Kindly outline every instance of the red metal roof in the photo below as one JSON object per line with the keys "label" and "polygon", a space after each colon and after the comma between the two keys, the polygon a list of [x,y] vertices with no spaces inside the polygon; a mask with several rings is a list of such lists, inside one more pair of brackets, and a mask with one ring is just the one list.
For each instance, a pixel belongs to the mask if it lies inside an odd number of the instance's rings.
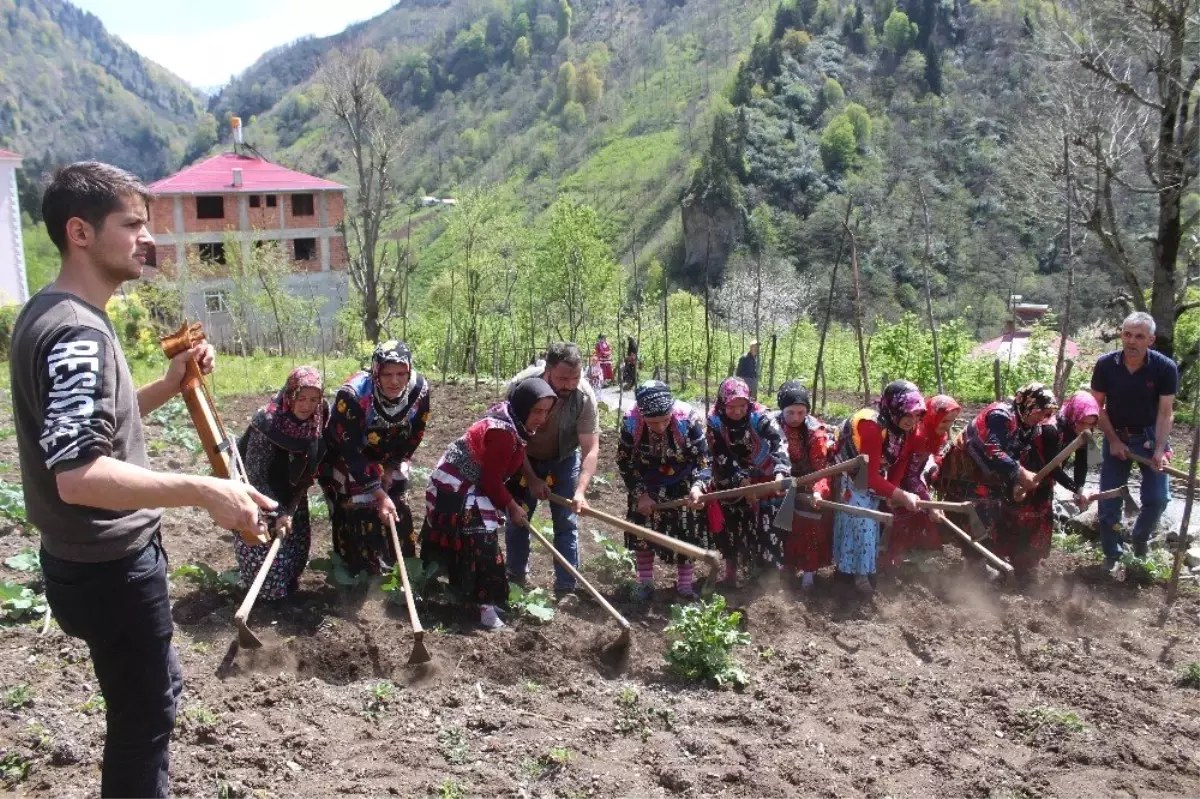
{"label": "red metal roof", "polygon": [[[1015,348],[1014,355],[1018,357],[1027,349],[1030,343],[1031,331],[1018,331],[1014,334],[1005,334],[1001,336],[977,345],[972,352],[973,357],[981,357],[987,355],[993,355],[1002,351],[1006,352],[1010,349]],[[1065,353],[1066,357],[1077,358],[1080,352],[1077,343],[1068,338],[1066,342]],[[1049,341],[1049,347],[1052,358],[1057,356],[1060,336],[1052,336]]]}
{"label": "red metal roof", "polygon": [[14,159],[21,160],[22,156],[14,152],[8,151],[9,150],[0,149],[0,158],[9,159]]}
{"label": "red metal roof", "polygon": [[[257,193],[271,191],[345,190],[344,185],[289,169],[259,158],[227,152],[212,157],[186,168],[175,174],[154,182],[149,188],[156,195],[217,193]],[[242,186],[233,186],[233,172],[235,168],[242,169]]]}

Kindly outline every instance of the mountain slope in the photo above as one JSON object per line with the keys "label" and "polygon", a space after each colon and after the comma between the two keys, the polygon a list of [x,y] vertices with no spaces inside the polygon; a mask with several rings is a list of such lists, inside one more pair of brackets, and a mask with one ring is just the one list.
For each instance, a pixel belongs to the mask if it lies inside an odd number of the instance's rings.
{"label": "mountain slope", "polygon": [[97,17],[60,0],[0,0],[0,144],[31,158],[35,164],[88,158],[107,161],[132,170],[149,181],[178,167],[202,109],[200,99],[186,83],[107,32]]}
{"label": "mountain slope", "polygon": [[480,9],[491,5],[478,0],[400,0],[395,6],[371,19],[350,26],[340,33],[324,37],[306,37],[263,54],[251,67],[233,78],[209,103],[209,110],[221,121],[228,114],[248,117],[262,113],[277,103],[288,90],[309,80],[316,71],[321,58],[332,49],[353,43],[380,49],[403,50],[425,46],[455,20],[477,15]]}

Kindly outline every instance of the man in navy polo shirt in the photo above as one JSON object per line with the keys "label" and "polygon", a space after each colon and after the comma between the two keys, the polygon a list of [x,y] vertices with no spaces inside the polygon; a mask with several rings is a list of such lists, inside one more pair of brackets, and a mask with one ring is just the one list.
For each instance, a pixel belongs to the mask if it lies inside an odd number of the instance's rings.
{"label": "man in navy polo shirt", "polygon": [[[1148,457],[1154,466],[1141,465],[1141,510],[1132,531],[1134,554],[1140,558],[1146,556],[1149,539],[1168,503],[1167,476],[1160,470],[1170,456],[1169,437],[1173,422],[1173,403],[1178,385],[1178,371],[1175,362],[1151,348],[1155,340],[1156,321],[1148,313],[1138,312],[1127,316],[1121,327],[1122,349],[1101,356],[1096,362],[1091,381],[1091,389],[1101,408],[1098,425],[1104,435],[1100,489],[1106,490],[1126,485],[1134,462],[1128,458],[1130,452]],[[1099,523],[1106,568],[1113,571],[1122,554],[1121,539],[1115,528],[1121,518],[1121,499],[1101,500],[1099,507]]]}

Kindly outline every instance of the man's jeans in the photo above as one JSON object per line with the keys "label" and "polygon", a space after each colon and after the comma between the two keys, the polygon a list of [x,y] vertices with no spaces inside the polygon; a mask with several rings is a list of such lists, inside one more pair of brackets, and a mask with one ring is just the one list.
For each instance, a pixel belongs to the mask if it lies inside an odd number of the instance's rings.
{"label": "man's jeans", "polygon": [[[569,500],[574,497],[579,475],[581,459],[579,449],[566,457],[556,461],[529,460],[535,473],[541,479],[553,478],[552,493]],[[556,549],[575,567],[579,567],[578,540],[578,517],[567,508],[551,504],[551,510],[554,532],[553,542]],[[506,528],[506,568],[510,578],[516,581],[524,580],[527,573],[530,550],[530,533],[524,528],[515,527],[510,521]],[[555,561],[555,591],[574,590],[576,586],[574,578]],[[531,522],[538,501],[530,495],[528,512]]]}
{"label": "man's jeans", "polygon": [[[1136,550],[1144,551],[1169,501],[1167,475],[1156,472],[1148,466],[1138,464],[1141,470],[1140,511],[1132,531],[1132,539]],[[1107,559],[1120,559],[1122,551],[1121,540],[1116,528],[1122,517],[1122,499],[1101,500],[1098,512],[1102,548]],[[1100,485],[1102,491],[1126,485],[1132,468],[1135,462],[1131,460],[1119,460],[1111,455],[1108,440],[1104,439]],[[1147,428],[1142,435],[1130,435],[1127,445],[1132,453],[1152,457],[1154,450],[1154,428]]]}
{"label": "man's jeans", "polygon": [[90,650],[94,671],[106,704],[107,727],[103,760],[101,794],[105,797],[166,797],[168,793],[169,743],[175,720],[178,698],[182,690],[182,674],[172,640],[173,626],[168,595],[166,556],[157,536],[140,552],[112,562],[82,563],[59,559],[42,550],[41,559],[48,603],[63,632],[84,640]]}

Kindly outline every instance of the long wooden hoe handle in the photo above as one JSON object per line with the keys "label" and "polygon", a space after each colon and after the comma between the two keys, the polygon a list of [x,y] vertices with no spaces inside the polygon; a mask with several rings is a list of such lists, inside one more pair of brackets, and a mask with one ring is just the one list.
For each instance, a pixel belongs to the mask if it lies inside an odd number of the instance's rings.
{"label": "long wooden hoe handle", "polygon": [[[695,560],[703,560],[718,566],[723,560],[719,552],[705,549],[654,531],[592,508],[587,507],[583,509],[582,515],[599,520],[626,532]],[[571,508],[571,503],[566,499],[555,494],[550,494],[549,501],[562,507]]]}
{"label": "long wooden hoe handle", "polygon": [[[701,496],[701,502],[720,501],[774,492],[780,486],[776,480],[708,493]],[[783,483],[783,487],[811,485],[826,477],[837,475],[862,466],[867,459],[860,457],[813,472],[798,478],[793,478]],[[652,512],[683,507],[691,501],[687,498],[682,498],[652,505]]]}
{"label": "long wooden hoe handle", "polygon": [[[1170,465],[1164,464],[1162,471],[1167,474],[1183,480],[1187,483],[1191,483],[1192,481],[1188,473]],[[1134,453],[1130,451],[1129,458],[1139,463],[1153,468],[1151,459]]]}
{"label": "long wooden hoe handle", "polygon": [[553,556],[556,562],[561,566],[579,582],[615,620],[626,634],[630,630],[630,624],[570,562],[554,547],[546,537],[531,524],[527,522],[524,526]]}
{"label": "long wooden hoe handle", "polygon": [[420,641],[423,635],[423,629],[417,611],[407,572],[407,567],[394,522],[389,516],[388,525],[400,574],[411,626],[417,640]]}
{"label": "long wooden hoe handle", "polygon": [[[1077,450],[1092,440],[1092,435],[1086,431],[1081,433],[1069,444],[1065,447],[1040,470],[1033,477],[1034,486],[1038,485],[1048,477],[1058,468]],[[1014,497],[1019,501],[1024,499],[1030,491],[1018,486],[1014,493]]]}
{"label": "long wooden hoe handle", "polygon": [[1000,558],[977,542],[967,533],[948,519],[943,519],[943,524],[964,541],[968,545],[979,554],[989,561],[992,565],[999,569],[1007,575],[1011,575],[1014,570],[1013,566]]}

